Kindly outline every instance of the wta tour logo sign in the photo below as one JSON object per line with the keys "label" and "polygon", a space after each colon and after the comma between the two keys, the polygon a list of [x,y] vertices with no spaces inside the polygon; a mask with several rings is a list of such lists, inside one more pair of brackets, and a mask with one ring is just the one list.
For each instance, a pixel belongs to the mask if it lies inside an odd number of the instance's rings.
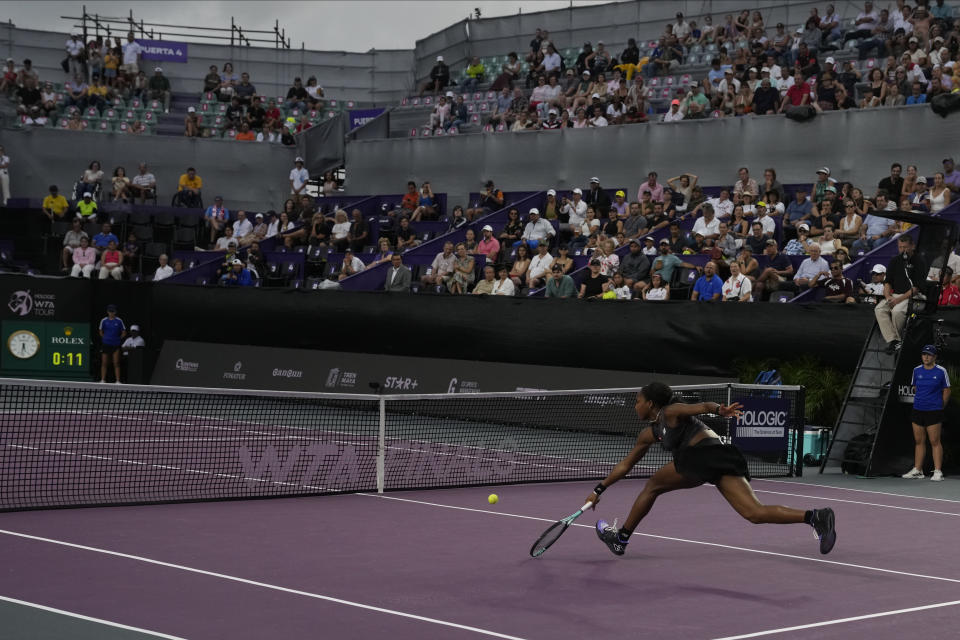
{"label": "wta tour logo sign", "polygon": [[52,294],[33,293],[29,290],[12,291],[7,307],[13,313],[19,316],[24,317],[32,314],[37,317],[53,317],[55,314],[55,306],[56,296]]}
{"label": "wta tour logo sign", "polygon": [[790,401],[785,399],[755,398],[745,398],[738,401],[744,406],[741,415],[734,421],[732,436],[733,444],[745,451],[782,451],[786,449],[790,425]]}

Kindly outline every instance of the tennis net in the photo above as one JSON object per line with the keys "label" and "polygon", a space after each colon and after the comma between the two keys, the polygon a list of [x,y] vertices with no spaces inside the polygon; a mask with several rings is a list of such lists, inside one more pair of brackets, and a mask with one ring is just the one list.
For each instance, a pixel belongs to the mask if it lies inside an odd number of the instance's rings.
{"label": "tennis net", "polygon": [[[235,499],[603,478],[630,449],[643,426],[633,411],[636,389],[423,395],[351,395],[245,391],[18,380],[0,380],[0,510]],[[705,416],[706,423],[742,448],[754,477],[799,475],[804,421],[802,388],[723,384],[673,388],[681,401],[743,402],[747,410],[739,425],[717,416]],[[647,476],[671,459],[657,444],[633,471],[632,476]]]}

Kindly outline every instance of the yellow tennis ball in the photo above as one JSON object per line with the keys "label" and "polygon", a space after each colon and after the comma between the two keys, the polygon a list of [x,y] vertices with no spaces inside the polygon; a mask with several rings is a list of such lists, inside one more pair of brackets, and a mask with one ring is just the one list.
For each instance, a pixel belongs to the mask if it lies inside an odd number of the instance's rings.
{"label": "yellow tennis ball", "polygon": [[488,501],[491,505],[497,503],[499,499],[497,495],[498,494],[490,494],[488,497]]}

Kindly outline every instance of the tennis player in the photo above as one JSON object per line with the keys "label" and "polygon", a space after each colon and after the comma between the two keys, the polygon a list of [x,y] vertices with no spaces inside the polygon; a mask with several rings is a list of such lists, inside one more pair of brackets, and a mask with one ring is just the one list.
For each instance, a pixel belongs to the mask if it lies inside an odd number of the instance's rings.
{"label": "tennis player", "polygon": [[639,418],[653,424],[640,433],[633,449],[594,490],[587,500],[596,504],[605,489],[626,476],[654,443],[660,442],[664,450],[672,452],[674,461],[663,466],[645,484],[622,527],[618,529],[601,519],[596,524],[597,535],[615,555],[622,555],[634,530],[650,510],[659,495],[673,490],[697,487],[706,482],[714,484],[723,496],[740,515],[754,524],[769,523],[785,524],[804,523],[813,526],[820,541],[820,552],[827,555],[833,547],[836,539],[834,511],[828,508],[803,511],[786,507],[761,504],[751,488],[746,460],[736,447],[723,444],[718,435],[695,416],[712,412],[728,418],[740,415],[741,404],[735,403],[728,406],[713,402],[690,404],[671,402],[672,392],[669,386],[656,382],[645,386],[637,396],[635,408]]}

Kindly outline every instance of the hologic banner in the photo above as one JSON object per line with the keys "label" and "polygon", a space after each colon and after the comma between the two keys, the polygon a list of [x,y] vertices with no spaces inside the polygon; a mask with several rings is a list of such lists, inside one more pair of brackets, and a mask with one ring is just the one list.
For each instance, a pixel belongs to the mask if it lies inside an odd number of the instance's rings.
{"label": "hologic banner", "polygon": [[386,110],[383,108],[376,108],[374,109],[350,110],[349,113],[349,119],[350,131],[361,126],[372,120],[382,114]]}
{"label": "hologic banner", "polygon": [[668,384],[704,384],[730,381],[724,378],[510,364],[447,359],[421,358],[238,345],[227,345],[167,340],[163,346],[151,380],[153,385],[343,393],[371,393],[371,382],[387,393],[456,393],[595,388],[638,387],[658,379]]}
{"label": "hologic banner", "polygon": [[[149,60],[164,61],[186,63],[188,60],[188,43],[171,41],[137,39],[137,41],[143,49],[142,56],[143,60]],[[148,77],[153,74],[148,70]]]}
{"label": "hologic banner", "polygon": [[786,399],[756,398],[748,397],[737,400],[743,405],[742,413],[732,424],[732,443],[743,451],[754,452],[771,452],[786,451],[790,429],[790,401]]}

